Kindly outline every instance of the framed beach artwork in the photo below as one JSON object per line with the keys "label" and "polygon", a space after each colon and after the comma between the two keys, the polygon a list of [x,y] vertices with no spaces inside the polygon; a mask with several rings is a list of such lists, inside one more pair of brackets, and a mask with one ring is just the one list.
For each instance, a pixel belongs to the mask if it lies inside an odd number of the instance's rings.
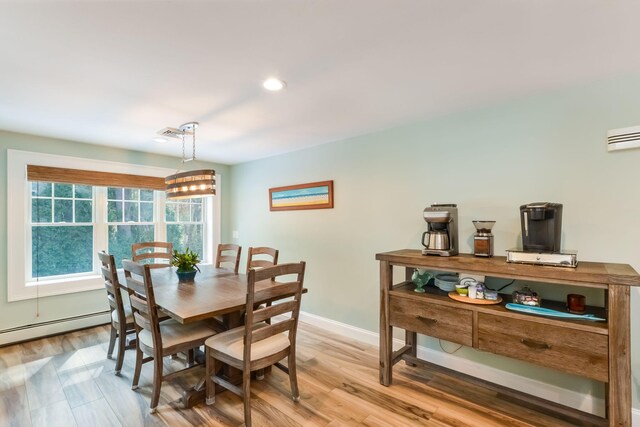
{"label": "framed beach artwork", "polygon": [[270,211],[316,209],[333,208],[333,181],[323,181],[303,184],[272,188],[269,189]]}

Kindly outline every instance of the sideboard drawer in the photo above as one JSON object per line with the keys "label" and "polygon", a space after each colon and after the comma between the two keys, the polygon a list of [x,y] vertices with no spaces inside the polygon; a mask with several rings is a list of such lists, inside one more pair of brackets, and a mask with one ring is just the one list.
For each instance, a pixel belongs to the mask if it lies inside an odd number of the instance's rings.
{"label": "sideboard drawer", "polygon": [[472,312],[468,310],[442,306],[412,299],[390,296],[390,324],[397,327],[468,346],[472,346]]}
{"label": "sideboard drawer", "polygon": [[523,360],[601,381],[608,382],[608,335],[588,332],[508,317],[479,313],[478,324],[479,349]]}

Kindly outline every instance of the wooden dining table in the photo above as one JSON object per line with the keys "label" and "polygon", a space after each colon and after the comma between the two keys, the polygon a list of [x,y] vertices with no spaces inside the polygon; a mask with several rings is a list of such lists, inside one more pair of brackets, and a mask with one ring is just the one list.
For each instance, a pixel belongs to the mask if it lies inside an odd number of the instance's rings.
{"label": "wooden dining table", "polygon": [[[187,324],[199,321],[222,317],[222,328],[226,330],[243,325],[241,311],[245,308],[247,288],[247,276],[209,265],[200,265],[200,271],[196,275],[194,280],[189,282],[179,282],[174,267],[151,269],[151,275],[156,303],[164,313],[182,324]],[[204,400],[204,377],[193,389],[187,390],[183,393],[182,401],[186,409]],[[256,291],[266,290],[274,284],[269,280],[256,283]],[[236,377],[241,378],[239,372],[233,372],[232,368],[228,368],[227,375],[231,380]],[[119,280],[121,285],[126,287],[126,282],[123,271],[119,271]]]}

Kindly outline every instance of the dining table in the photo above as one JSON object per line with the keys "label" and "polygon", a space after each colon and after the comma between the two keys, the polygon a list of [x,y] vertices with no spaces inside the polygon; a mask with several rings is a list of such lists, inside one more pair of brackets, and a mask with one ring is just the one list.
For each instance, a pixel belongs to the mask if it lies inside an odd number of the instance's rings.
{"label": "dining table", "polygon": [[[157,268],[150,270],[156,303],[161,311],[182,324],[187,324],[200,321],[210,321],[223,330],[227,330],[243,325],[242,312],[246,304],[247,282],[247,274],[237,274],[232,271],[208,265],[199,265],[200,270],[196,275],[193,281],[179,282],[175,267]],[[203,401],[205,393],[204,377],[191,389],[187,390],[183,393],[182,400],[185,408],[191,407],[197,403]],[[241,381],[241,372],[229,367],[224,367],[226,374],[230,381]],[[265,280],[256,283],[256,291],[268,291],[269,287],[273,287],[273,281]],[[119,271],[119,281],[122,287],[126,287],[126,282],[123,271]],[[215,318],[221,318],[223,322],[217,322]]]}

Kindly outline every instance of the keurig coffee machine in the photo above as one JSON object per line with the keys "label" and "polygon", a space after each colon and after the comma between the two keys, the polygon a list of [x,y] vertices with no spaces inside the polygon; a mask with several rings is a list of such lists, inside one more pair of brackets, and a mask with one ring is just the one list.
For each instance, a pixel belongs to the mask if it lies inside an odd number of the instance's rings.
{"label": "keurig coffee machine", "polygon": [[541,203],[532,203],[520,206],[520,211],[522,232],[523,250],[527,252],[560,252],[562,216],[562,204],[556,203],[543,202]]}
{"label": "keurig coffee machine", "polygon": [[520,211],[522,235],[522,249],[507,250],[507,261],[511,262],[570,267],[577,267],[577,257],[575,252],[569,251],[561,251],[562,204],[545,202],[538,202],[520,206]]}

